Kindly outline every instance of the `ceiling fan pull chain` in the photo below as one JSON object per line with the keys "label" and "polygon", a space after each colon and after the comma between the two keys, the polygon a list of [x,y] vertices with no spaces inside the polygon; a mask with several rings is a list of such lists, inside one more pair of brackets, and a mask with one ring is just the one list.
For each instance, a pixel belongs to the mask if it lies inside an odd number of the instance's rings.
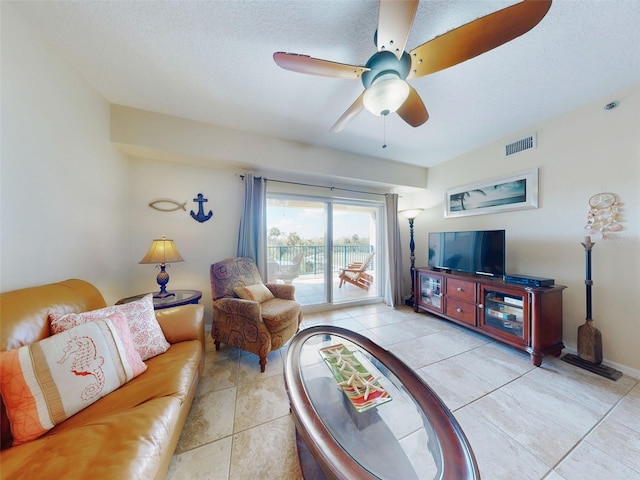
{"label": "ceiling fan pull chain", "polygon": [[387,148],[386,139],[386,119],[387,115],[384,115],[383,118],[383,143],[382,148],[385,149]]}

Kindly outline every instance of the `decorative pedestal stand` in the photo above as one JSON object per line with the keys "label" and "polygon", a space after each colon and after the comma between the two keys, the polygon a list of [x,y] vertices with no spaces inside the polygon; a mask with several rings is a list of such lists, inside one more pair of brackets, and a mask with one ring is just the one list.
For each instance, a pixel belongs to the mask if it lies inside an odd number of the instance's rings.
{"label": "decorative pedestal stand", "polygon": [[586,277],[585,281],[586,289],[586,320],[584,324],[578,328],[578,346],[577,344],[578,355],[568,354],[561,358],[564,361],[615,381],[622,376],[622,372],[616,370],[608,366],[601,365],[602,359],[602,341],[601,332],[593,326],[592,311],[592,293],[591,289],[593,284],[591,277],[591,253],[592,249],[595,244],[591,242],[591,238],[587,236],[582,244],[585,250],[586,262]]}

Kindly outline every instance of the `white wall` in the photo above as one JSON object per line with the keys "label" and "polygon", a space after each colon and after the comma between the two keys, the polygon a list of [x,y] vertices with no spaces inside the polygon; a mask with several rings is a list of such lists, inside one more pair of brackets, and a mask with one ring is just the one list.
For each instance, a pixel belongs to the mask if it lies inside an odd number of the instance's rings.
{"label": "white wall", "polygon": [[[167,271],[171,277],[167,289],[195,289],[203,292],[202,303],[205,307],[206,322],[211,324],[211,312],[212,308],[209,269],[211,264],[236,254],[239,223],[244,201],[244,183],[233,170],[215,169],[161,161],[133,158],[130,181],[133,186],[129,211],[132,223],[131,234],[131,252],[127,263],[131,280],[130,295],[160,290],[155,280],[158,271],[154,265],[138,264],[149,248],[152,240],[163,236],[172,239],[185,262],[171,264]],[[151,201],[166,198],[187,203],[185,211],[162,212],[147,206]],[[192,200],[200,193],[209,201],[204,203],[204,213],[213,212],[213,217],[202,224],[191,217],[190,212],[198,213],[198,204]]]}
{"label": "white wall", "polygon": [[[624,205],[621,219],[625,229],[604,241],[595,235],[591,238],[597,243],[593,250],[593,323],[602,333],[605,360],[640,370],[640,357],[637,344],[640,333],[640,136],[640,85],[589,105],[430,169],[427,190],[422,194],[403,199],[403,208],[422,207],[426,209],[415,221],[417,267],[426,264],[427,232],[484,229],[507,229],[507,268],[509,272],[554,278],[556,283],[568,286],[564,293],[564,344],[576,349],[577,329],[585,320],[585,254],[581,244],[586,234],[584,228],[590,195],[605,191],[615,193]],[[446,189],[514,173],[534,167],[539,168],[539,209],[446,219],[443,215],[444,193]],[[503,145],[537,131],[538,148],[507,158],[503,157]],[[603,106],[615,98],[622,102],[616,110],[604,111]]]}
{"label": "white wall", "polygon": [[325,179],[330,178],[333,184],[340,183],[349,185],[366,182],[388,187],[395,186],[417,188],[424,188],[427,183],[427,168],[393,162],[388,160],[308,145],[171,116],[118,105],[113,105],[112,111],[111,140],[124,151],[138,157],[197,163],[215,168],[221,165],[232,163],[243,168],[278,174],[278,178],[289,177],[300,181],[304,177]]}
{"label": "white wall", "polygon": [[109,302],[128,292],[129,233],[127,220],[128,188],[128,161],[109,142],[109,104],[92,88],[58,55],[39,42],[37,33],[24,23],[8,3],[3,3],[1,20],[2,98],[1,153],[0,290],[4,291],[67,279],[73,277],[86,279],[97,286]]}

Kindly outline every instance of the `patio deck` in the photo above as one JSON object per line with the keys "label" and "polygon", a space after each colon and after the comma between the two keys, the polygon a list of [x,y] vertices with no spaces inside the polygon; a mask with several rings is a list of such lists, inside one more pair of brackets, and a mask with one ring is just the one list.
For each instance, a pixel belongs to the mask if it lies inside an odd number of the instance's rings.
{"label": "patio deck", "polygon": [[[298,302],[304,306],[325,304],[326,300],[324,278],[324,274],[308,274],[299,276],[291,282],[296,288],[295,295]],[[350,284],[346,283],[339,287],[340,279],[339,281],[338,273],[334,273],[332,279],[333,304],[342,304],[355,301],[378,298],[378,289],[375,278],[371,287],[368,291]]]}

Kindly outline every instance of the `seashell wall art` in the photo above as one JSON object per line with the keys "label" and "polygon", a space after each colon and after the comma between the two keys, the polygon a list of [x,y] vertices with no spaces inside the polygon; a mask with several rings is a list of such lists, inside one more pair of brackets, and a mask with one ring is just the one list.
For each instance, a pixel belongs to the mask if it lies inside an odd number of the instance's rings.
{"label": "seashell wall art", "polygon": [[589,202],[589,209],[587,215],[587,223],[584,229],[590,234],[600,233],[604,239],[607,232],[617,232],[622,230],[623,226],[619,222],[621,206],[623,205],[617,198],[615,194],[609,192],[596,194],[590,197]]}

